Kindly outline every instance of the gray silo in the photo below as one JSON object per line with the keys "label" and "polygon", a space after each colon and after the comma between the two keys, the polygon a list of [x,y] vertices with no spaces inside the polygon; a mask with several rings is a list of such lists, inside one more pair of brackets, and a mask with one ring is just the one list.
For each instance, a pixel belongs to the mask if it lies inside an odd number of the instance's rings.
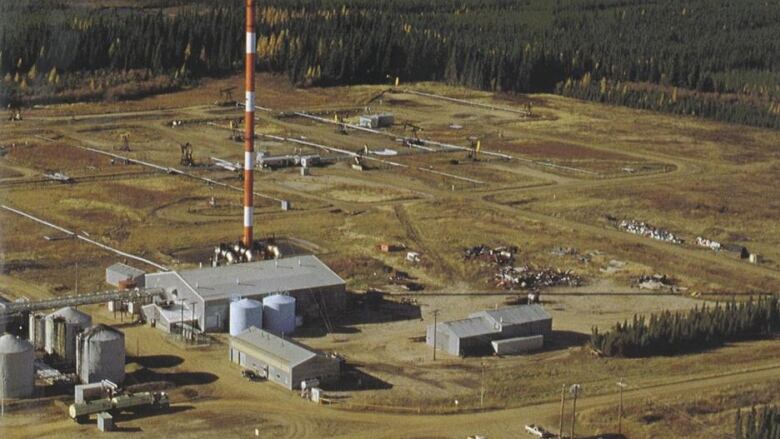
{"label": "gray silo", "polygon": [[17,338],[9,334],[5,334],[0,339],[0,397],[5,398],[24,398],[32,396],[34,389],[34,350],[32,345],[25,340]]}
{"label": "gray silo", "polygon": [[76,338],[79,332],[92,325],[92,320],[90,316],[71,307],[65,307],[50,314],[45,317],[45,349],[46,353],[57,357],[69,364],[74,364],[76,357]]}
{"label": "gray silo", "polygon": [[262,329],[263,313],[263,304],[255,300],[246,298],[235,301],[230,304],[230,324],[229,329],[230,335],[235,336],[252,326]]}
{"label": "gray silo", "polygon": [[45,320],[43,314],[33,313],[29,313],[28,339],[35,349],[43,350],[45,346]]}
{"label": "gray silo", "polygon": [[123,382],[125,375],[125,338],[122,332],[106,325],[98,324],[85,330],[77,336],[76,368],[81,382],[85,384],[97,382],[106,379],[118,384]]}
{"label": "gray silo", "polygon": [[289,296],[277,294],[263,298],[263,316],[264,328],[270,332],[280,335],[288,335],[293,333],[296,327],[295,322],[295,298]]}

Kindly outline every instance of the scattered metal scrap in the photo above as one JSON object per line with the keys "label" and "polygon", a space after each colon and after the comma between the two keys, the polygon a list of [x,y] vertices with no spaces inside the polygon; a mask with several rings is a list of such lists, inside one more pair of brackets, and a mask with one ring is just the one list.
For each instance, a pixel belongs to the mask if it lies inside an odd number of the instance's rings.
{"label": "scattered metal scrap", "polygon": [[655,227],[642,221],[632,220],[622,220],[617,225],[618,229],[634,234],[651,238],[652,239],[669,242],[677,244],[683,244],[685,241],[667,230]]}
{"label": "scattered metal scrap", "polygon": [[641,289],[656,290],[668,289],[670,290],[677,291],[676,280],[669,276],[660,274],[655,274],[651,275],[644,275],[640,276],[631,283]]}
{"label": "scattered metal scrap", "polygon": [[510,265],[514,263],[516,254],[519,249],[515,246],[500,246],[493,248],[491,248],[484,244],[479,245],[464,249],[463,253],[465,260],[469,260],[480,259],[492,262],[501,265]]}
{"label": "scattered metal scrap", "polygon": [[570,286],[574,287],[583,285],[584,281],[582,277],[569,270],[554,269],[552,268],[534,269],[526,265],[520,267],[504,266],[499,269],[495,275],[496,286],[508,289],[520,288],[529,289],[542,287],[563,286]]}
{"label": "scattered metal scrap", "polygon": [[699,236],[697,236],[696,241],[695,239],[696,244],[702,247],[706,247],[711,249],[712,250],[717,251],[721,249],[721,244],[722,243]]}
{"label": "scattered metal scrap", "polygon": [[578,254],[578,250],[576,248],[568,247],[556,247],[551,250],[550,254],[555,256],[559,256],[561,257],[569,255],[571,256],[575,256]]}

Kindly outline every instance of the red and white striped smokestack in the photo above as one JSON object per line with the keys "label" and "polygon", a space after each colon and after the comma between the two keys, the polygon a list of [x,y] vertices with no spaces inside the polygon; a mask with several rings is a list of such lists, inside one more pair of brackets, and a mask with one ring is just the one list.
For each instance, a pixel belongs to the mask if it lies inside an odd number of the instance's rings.
{"label": "red and white striped smokestack", "polygon": [[245,67],[245,116],[244,149],[245,153],[244,176],[244,197],[243,201],[244,211],[244,220],[243,243],[248,249],[253,247],[253,170],[255,159],[254,147],[255,121],[254,117],[255,101],[255,69],[256,47],[255,19],[254,0],[246,0],[246,44]]}

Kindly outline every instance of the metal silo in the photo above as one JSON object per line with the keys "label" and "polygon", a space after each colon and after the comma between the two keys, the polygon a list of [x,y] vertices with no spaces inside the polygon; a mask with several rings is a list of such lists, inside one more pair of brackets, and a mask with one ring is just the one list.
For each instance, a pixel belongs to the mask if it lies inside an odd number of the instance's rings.
{"label": "metal silo", "polygon": [[263,298],[263,320],[265,329],[273,333],[283,335],[293,334],[295,327],[295,300],[293,297],[278,294]]}
{"label": "metal silo", "polygon": [[235,336],[252,326],[262,329],[263,313],[263,303],[251,299],[246,298],[235,301],[230,304],[230,325],[229,329],[230,335]]}
{"label": "metal silo", "polygon": [[29,336],[28,339],[35,349],[44,349],[45,345],[45,320],[43,314],[34,313],[30,313],[28,331]]}
{"label": "metal silo", "polygon": [[77,345],[76,368],[81,382],[85,384],[97,382],[106,379],[118,384],[123,382],[125,375],[125,338],[122,332],[106,325],[99,324],[85,330],[77,336]]}
{"label": "metal silo", "polygon": [[76,338],[77,334],[92,325],[92,320],[90,316],[71,307],[66,307],[46,316],[45,321],[45,351],[49,354],[58,357],[67,363],[71,364],[75,364],[76,348]]}
{"label": "metal silo", "polygon": [[9,334],[0,337],[0,397],[5,398],[24,398],[32,396],[34,389],[34,350],[32,345],[25,340],[17,338]]}

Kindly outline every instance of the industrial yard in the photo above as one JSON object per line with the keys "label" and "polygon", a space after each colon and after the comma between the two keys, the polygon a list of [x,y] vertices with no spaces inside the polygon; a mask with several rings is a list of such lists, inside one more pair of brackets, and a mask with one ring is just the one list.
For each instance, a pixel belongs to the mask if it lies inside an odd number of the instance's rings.
{"label": "industrial yard", "polygon": [[[577,418],[578,438],[617,433],[617,379],[627,382],[623,431],[626,437],[730,437],[735,409],[777,401],[780,346],[775,340],[749,341],[687,355],[641,359],[601,358],[587,346],[592,327],[607,328],[641,313],[691,309],[705,302],[777,291],[780,280],[780,231],[777,227],[780,137],[776,131],[732,126],[572,100],[552,95],[500,95],[432,83],[296,89],[281,77],[261,73],[256,80],[256,125],[254,181],[254,237],[270,247],[260,262],[231,247],[242,235],[243,144],[242,105],[220,102],[220,90],[242,87],[239,76],[209,81],[187,90],[129,101],[44,106],[25,110],[22,121],[0,121],[0,247],[1,251],[0,298],[12,304],[106,292],[109,298],[73,304],[85,317],[72,317],[58,334],[57,305],[41,311],[40,329],[88,344],[95,333],[114,343],[121,335],[125,348],[124,388],[169,394],[171,407],[114,415],[117,430],[145,437],[245,437],[337,437],[507,437],[525,434],[522,426],[538,422],[557,432],[561,385],[582,385]],[[94,419],[84,426],[67,418],[73,387],[44,384],[39,373],[32,395],[6,402],[0,428],[3,437],[98,435]],[[464,338],[475,338],[475,354],[462,355],[431,340],[433,320],[471,325]],[[59,358],[85,383],[92,375],[65,345],[47,347],[47,336],[29,339],[37,359]],[[230,327],[240,299],[248,320],[262,314],[263,330]],[[529,309],[545,324],[530,330],[511,330],[511,318],[523,325]],[[291,375],[273,377],[274,361],[291,361]],[[317,377],[317,405],[299,383]],[[497,346],[512,342],[521,350],[503,356]],[[31,320],[20,319],[25,331],[7,330],[25,339]],[[360,117],[392,113],[392,120]],[[149,295],[129,296],[137,286]],[[712,408],[706,399],[723,401]]]}

